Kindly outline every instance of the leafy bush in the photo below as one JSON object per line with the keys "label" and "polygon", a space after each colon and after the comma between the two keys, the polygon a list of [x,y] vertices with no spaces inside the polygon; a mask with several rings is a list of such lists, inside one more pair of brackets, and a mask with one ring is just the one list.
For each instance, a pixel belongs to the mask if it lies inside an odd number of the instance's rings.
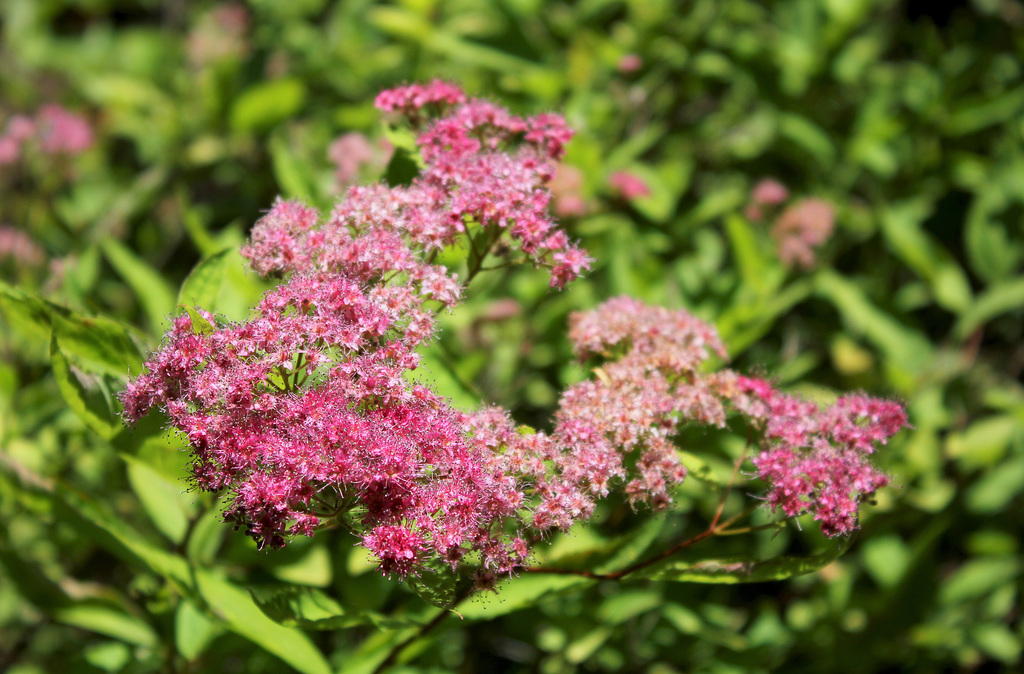
{"label": "leafy bush", "polygon": [[[977,2],[938,25],[894,2],[747,1],[403,4],[302,2],[237,4],[10,0],[2,6],[0,133],[56,103],[89,123],[95,142],[81,154],[50,155],[27,147],[25,160],[0,165],[4,337],[0,553],[3,665],[8,671],[107,670],[280,671],[282,660],[299,671],[371,670],[399,645],[447,613],[378,575],[346,531],[326,531],[268,554],[220,523],[217,501],[180,481],[189,459],[155,416],[123,430],[115,397],[183,305],[212,307],[228,321],[242,321],[270,285],[244,273],[237,249],[277,194],[326,212],[345,186],[373,181],[384,166],[392,184],[411,175],[409,137],[379,123],[370,103],[378,89],[441,76],[526,115],[561,110],[577,133],[551,186],[562,226],[596,261],[588,275],[555,294],[545,273],[513,266],[478,277],[460,312],[438,315],[439,339],[424,359],[428,384],[465,410],[484,402],[509,408],[514,421],[546,432],[560,392],[585,380],[565,338],[568,315],[622,294],[687,311],[716,326],[736,371],[770,376],[776,388],[826,403],[839,391],[859,390],[906,401],[912,426],[877,456],[896,487],[879,490],[847,552],[817,573],[786,581],[739,585],[523,573],[494,596],[480,594],[398,655],[422,668],[585,670],[937,670],[1016,666],[1020,661],[1019,577],[1020,494],[1024,485],[1024,404],[1020,385],[1022,300],[1020,13],[1014,2]],[[539,549],[536,564],[607,574],[699,533],[717,518],[715,483],[727,484],[744,444],[725,431],[689,429],[676,439],[691,474],[673,494],[674,514],[655,517],[615,497],[598,506],[594,523]],[[808,570],[840,551],[806,525],[705,540],[677,557],[720,581],[734,559],[805,558]],[[328,156],[334,138],[363,133],[362,148]],[[788,193],[779,199],[754,189],[768,177]],[[738,513],[749,495],[732,490],[723,506]],[[419,594],[444,596],[423,573]],[[366,157],[345,168],[336,156]],[[797,209],[818,202],[817,218]]]}

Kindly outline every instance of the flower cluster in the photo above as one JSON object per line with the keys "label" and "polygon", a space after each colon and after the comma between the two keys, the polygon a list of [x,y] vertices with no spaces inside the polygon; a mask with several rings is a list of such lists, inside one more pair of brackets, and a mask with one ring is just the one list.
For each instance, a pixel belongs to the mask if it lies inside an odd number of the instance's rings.
{"label": "flower cluster", "polygon": [[773,511],[781,510],[788,518],[812,512],[826,535],[835,536],[851,533],[857,526],[857,512],[861,501],[889,483],[889,478],[870,464],[868,458],[878,444],[883,444],[908,423],[903,406],[895,402],[856,395],[841,397],[832,405],[822,410],[815,403],[780,393],[765,380],[726,373],[718,378],[718,389],[753,426],[762,432],[764,447],[753,460],[760,478],[769,484],[767,503]]}
{"label": "flower cluster", "polygon": [[671,490],[687,476],[672,440],[684,425],[724,427],[728,414],[738,415],[761,439],[760,452],[752,459],[761,479],[768,483],[767,506],[792,518],[812,511],[826,536],[849,534],[855,527],[860,501],[888,483],[888,478],[868,463],[867,455],[908,423],[900,404],[859,395],[844,397],[823,411],[812,402],[780,393],[764,380],[745,377],[727,369],[705,374],[700,368],[712,354],[725,359],[725,351],[714,328],[688,313],[647,306],[629,297],[619,297],[571,318],[570,336],[580,357],[607,359],[595,372],[595,378],[570,387],[562,395],[553,433],[518,434],[504,412],[490,408],[464,417],[475,443],[492,457],[490,469],[501,480],[525,479],[534,528],[542,532],[553,527],[564,528],[591,515],[596,499],[607,494],[611,481],[622,480],[631,503],[663,508],[671,504]]}
{"label": "flower cluster", "polygon": [[678,424],[686,422],[721,425],[725,417],[723,405],[697,378],[697,369],[713,352],[724,357],[723,348],[713,328],[685,312],[650,307],[626,297],[611,300],[592,311],[573,314],[569,334],[580,356],[620,356],[596,370],[596,378],[573,385],[562,394],[553,433],[517,433],[505,412],[491,408],[465,417],[473,441],[491,456],[491,470],[502,480],[526,480],[533,527],[540,532],[555,528],[564,529],[591,516],[597,499],[606,496],[614,483],[622,480],[631,503],[663,508],[671,502],[670,490],[684,480],[686,472],[671,441]]}
{"label": "flower cluster", "polygon": [[865,458],[907,422],[901,406],[861,396],[846,397],[826,410],[775,391],[767,382],[705,367],[710,358],[727,356],[715,329],[688,313],[647,306],[631,298],[617,298],[572,317],[569,334],[581,359],[598,362],[593,377],[564,391],[551,433],[517,429],[507,412],[497,407],[458,413],[441,397],[405,376],[420,365],[416,349],[434,337],[436,310],[458,304],[464,287],[456,276],[434,260],[437,251],[466,241],[480,261],[498,242],[550,272],[552,287],[563,287],[591,262],[547,214],[549,182],[571,132],[552,114],[522,119],[491,103],[468,99],[454,86],[437,82],[383,92],[377,106],[404,115],[419,128],[418,143],[424,164],[420,175],[407,186],[352,186],[328,216],[300,203],[279,200],[255,226],[243,253],[258,273],[282,278],[244,323],[222,322],[206,310],[189,308],[176,318],[161,347],[121,395],[126,420],[135,421],[157,407],[190,444],[196,486],[230,495],[225,517],[264,546],[282,547],[290,535],[307,535],[332,523],[347,527],[376,558],[383,573],[401,578],[473,560],[482,587],[524,565],[533,543],[592,515],[597,501],[621,482],[632,505],[665,508],[687,473],[673,442],[683,425],[724,426],[730,412],[746,418],[764,440],[754,464],[769,487],[767,505],[789,517],[812,511],[828,535],[847,533],[855,526],[858,501],[887,482]]}
{"label": "flower cluster", "polygon": [[789,206],[776,220],[772,228],[772,236],[776,240],[779,259],[788,267],[797,267],[808,269],[814,266],[816,261],[815,250],[828,240],[832,233],[835,219],[835,209],[831,204],[819,199],[808,198]]}
{"label": "flower cluster", "polygon": [[8,119],[0,138],[0,166],[14,164],[21,160],[26,147],[31,146],[48,155],[75,155],[87,150],[94,142],[93,131],[88,121],[56,104],[48,104],[41,107],[34,117],[23,115],[15,115]]}
{"label": "flower cluster", "polygon": [[420,572],[435,559],[455,567],[470,552],[489,573],[508,573],[524,560],[528,548],[520,533],[523,482],[489,470],[492,460],[467,438],[462,419],[442,398],[403,376],[419,366],[416,348],[433,337],[435,310],[458,303],[463,286],[444,266],[432,262],[432,253],[479,229],[490,246],[505,234],[535,263],[549,268],[556,287],[573,279],[590,261],[545,214],[548,194],[544,187],[569,135],[563,123],[551,115],[519,120],[491,103],[464,100],[448,85],[433,85],[425,90],[407,87],[382,95],[382,107],[422,115],[422,107],[443,99],[464,101],[423,130],[419,141],[427,162],[421,176],[406,187],[351,187],[328,217],[300,203],[279,200],[255,226],[243,252],[260,275],[283,277],[283,282],[264,296],[253,317],[242,324],[220,323],[210,313],[192,309],[176,319],[162,346],[122,395],[125,420],[135,421],[157,406],[191,445],[194,481],[200,488],[231,493],[225,519],[243,528],[262,546],[281,547],[289,535],[306,534],[329,522],[348,526],[377,558],[382,572],[400,577]]}
{"label": "flower cluster", "polygon": [[754,222],[773,218],[771,234],[776,242],[777,256],[786,267],[812,268],[816,261],[815,250],[828,240],[834,227],[835,209],[831,204],[820,199],[808,198],[797,201],[782,210],[790,195],[788,187],[773,178],[764,178],[756,184],[751,192],[749,201],[743,213]]}

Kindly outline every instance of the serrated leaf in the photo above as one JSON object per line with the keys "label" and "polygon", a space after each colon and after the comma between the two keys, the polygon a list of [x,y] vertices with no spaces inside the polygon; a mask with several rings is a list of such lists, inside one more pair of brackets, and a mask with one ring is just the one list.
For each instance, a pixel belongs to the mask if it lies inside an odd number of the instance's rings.
{"label": "serrated leaf", "polygon": [[199,307],[212,312],[216,311],[219,298],[233,249],[227,248],[203,258],[189,274],[178,293],[177,304]]}
{"label": "serrated leaf", "polygon": [[108,375],[122,379],[126,379],[130,372],[139,373],[142,368],[142,357],[126,326],[116,321],[101,317],[89,317],[70,313],[66,315],[54,315],[52,322],[53,335],[63,355],[74,365],[88,372]]}
{"label": "serrated leaf", "polygon": [[[89,429],[108,440],[114,437],[121,430],[122,425],[112,403],[110,393],[96,383],[87,388],[79,377],[73,372],[68,360],[61,351],[55,332],[50,342],[50,359],[52,371],[59,390],[67,405]],[[93,380],[99,380],[94,375]]]}
{"label": "serrated leaf", "polygon": [[446,609],[452,609],[456,603],[460,592],[469,582],[456,574],[445,570],[432,571],[428,570],[415,577],[411,576],[406,580],[407,585],[423,600],[435,606]]}

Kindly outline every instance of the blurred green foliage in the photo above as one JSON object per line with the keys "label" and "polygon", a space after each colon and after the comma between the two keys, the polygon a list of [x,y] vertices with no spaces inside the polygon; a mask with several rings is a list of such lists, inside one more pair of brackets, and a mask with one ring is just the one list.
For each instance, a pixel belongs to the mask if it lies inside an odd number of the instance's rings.
{"label": "blurred green foliage", "polygon": [[[566,314],[620,293],[691,310],[717,324],[740,371],[775,373],[785,387],[819,397],[856,389],[906,400],[913,425],[878,457],[897,483],[880,495],[848,553],[815,575],[754,585],[610,582],[555,576],[521,578],[493,598],[480,598],[402,655],[416,671],[993,671],[1019,668],[1024,634],[1020,613],[1024,475],[1024,9],[1014,0],[977,0],[935,20],[896,0],[701,0],[467,1],[407,0],[393,3],[253,0],[243,5],[167,0],[6,0],[0,7],[0,119],[56,101],[87,116],[97,131],[97,146],[66,163],[0,167],[0,222],[28,233],[46,253],[48,265],[1,260],[0,472],[0,669],[10,672],[85,671],[367,671],[437,612],[403,587],[378,578],[343,533],[330,532],[267,555],[219,523],[211,497],[184,491],[184,454],[156,420],[131,432],[120,427],[114,394],[157,341],[179,302],[211,307],[238,320],[264,288],[244,271],[235,248],[278,193],[328,207],[338,193],[325,148],[344,131],[384,136],[371,101],[379,89],[440,76],[524,112],[561,111],[578,131],[566,161],[581,172],[585,214],[566,218],[566,227],[599,260],[591,274],[562,294],[547,291],[546,275],[514,269],[483,277],[463,309],[445,320],[443,339],[428,363],[437,387],[462,406],[486,401],[509,406],[521,422],[543,428],[563,386],[582,377],[564,337]],[[698,478],[713,481],[740,450],[721,437],[681,437],[681,447],[713,448],[706,472],[692,471],[674,516],[654,519],[608,503],[599,522],[557,542],[547,555],[566,562],[600,548],[639,522],[636,556],[682,527],[699,527],[714,508]],[[743,215],[751,188],[764,175],[783,181],[795,197],[817,196],[835,205],[836,230],[810,271],[790,271],[777,259],[768,227]],[[806,554],[826,548],[809,526],[718,545],[717,556]],[[608,175],[624,169],[646,181],[650,195],[625,201],[608,185]]]}

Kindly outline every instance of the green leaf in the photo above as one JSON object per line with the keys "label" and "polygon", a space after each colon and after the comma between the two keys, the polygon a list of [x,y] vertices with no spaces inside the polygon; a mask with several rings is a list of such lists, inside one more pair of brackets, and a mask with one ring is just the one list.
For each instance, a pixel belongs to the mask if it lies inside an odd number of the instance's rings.
{"label": "green leaf", "polygon": [[1024,310],[1024,277],[999,282],[990,287],[975,300],[961,315],[954,328],[954,334],[959,339],[965,339],[978,328],[995,317],[1005,313]]}
{"label": "green leaf", "polygon": [[131,456],[121,455],[127,464],[127,472],[130,485],[141,503],[147,515],[161,533],[176,545],[182,543],[188,530],[189,522],[188,514],[191,498],[183,493],[184,483],[176,484],[169,481],[161,474],[145,463]]}
{"label": "green leaf", "polygon": [[409,185],[419,174],[419,168],[411,153],[403,148],[396,148],[386,168],[384,176],[385,180],[389,186],[393,187]]}
{"label": "green leaf", "polygon": [[764,296],[773,292],[782,279],[779,266],[774,260],[764,253],[766,249],[765,243],[761,241],[749,223],[740,216],[733,214],[725,218],[726,231],[732,246],[734,259],[744,284],[759,296]]}
{"label": "green leaf", "polygon": [[85,600],[58,609],[53,612],[54,620],[115,638],[125,642],[145,646],[156,646],[159,642],[158,637],[150,626],[138,618],[126,612],[123,608],[102,600]]}
{"label": "green leaf", "polygon": [[660,592],[648,590],[627,590],[609,597],[603,601],[597,611],[596,617],[601,623],[616,626],[660,606],[663,602],[663,598]]}
{"label": "green leaf", "polygon": [[117,272],[130,286],[146,314],[152,334],[162,334],[166,328],[166,319],[175,308],[175,294],[163,276],[116,239],[103,239],[100,245],[107,259]]}
{"label": "green leaf", "polygon": [[142,369],[142,357],[127,327],[119,322],[103,317],[89,317],[70,313],[66,315],[54,315],[52,330],[61,352],[72,364],[88,372],[108,375],[124,380],[131,373],[139,373]]}
{"label": "green leaf", "polygon": [[693,561],[674,559],[668,559],[630,574],[629,579],[641,578],[682,582],[721,584],[733,584],[782,580],[815,572],[831,563],[841,555],[849,545],[848,540],[820,554],[806,557],[785,556],[762,561],[753,560],[746,557],[731,557]]}
{"label": "green leaf", "polygon": [[233,631],[251,641],[303,674],[332,674],[332,669],[324,657],[305,634],[297,629],[283,626],[273,621],[262,612],[245,590],[205,569],[195,569],[195,579],[199,593],[208,604],[211,611]]}
{"label": "green leaf", "polygon": [[388,618],[372,611],[356,611],[346,608],[324,592],[314,588],[289,585],[279,586],[258,586],[247,589],[261,611],[274,621],[288,627],[295,627],[306,630],[329,630],[342,629],[359,625],[373,625],[380,628],[391,629],[417,623]]}
{"label": "green leaf", "polygon": [[944,605],[955,605],[973,599],[980,598],[1019,576],[1021,572],[1021,560],[1016,556],[986,557],[969,560],[941,584],[939,595],[939,602]]}
{"label": "green leaf", "polygon": [[[109,391],[95,375],[76,376],[67,359],[61,351],[55,331],[50,342],[50,359],[52,370],[60,392],[69,407],[89,429],[108,440],[114,437],[123,427],[113,405],[112,397]],[[83,382],[90,379],[88,388]]]}
{"label": "green leaf", "polygon": [[780,135],[788,139],[811,155],[821,167],[831,167],[835,162],[837,152],[834,144],[828,134],[815,124],[804,117],[790,113],[780,113],[778,121]]}
{"label": "green leaf", "polygon": [[203,258],[190,273],[183,283],[178,295],[177,304],[203,308],[212,312],[216,311],[219,298],[233,249],[227,248]]}
{"label": "green leaf", "polygon": [[831,271],[822,270],[815,277],[815,290],[818,295],[832,302],[849,330],[855,335],[862,334],[878,348],[889,360],[892,366],[897,367],[913,375],[919,374],[927,368],[931,362],[932,346],[924,335],[902,324],[889,314],[873,304],[858,286],[849,280]]}
{"label": "green leaf", "polygon": [[230,125],[233,131],[240,132],[264,131],[297,114],[304,104],[307,92],[305,84],[300,80],[293,78],[283,78],[276,80],[255,84],[244,91],[235,99],[230,112]]}
{"label": "green leaf", "polygon": [[209,617],[190,599],[183,597],[179,602],[175,615],[175,645],[179,653],[190,661],[197,658],[223,630],[218,623]]}
{"label": "green leaf", "polygon": [[288,141],[283,134],[276,133],[268,140],[268,146],[271,156],[274,173],[281,193],[286,198],[291,199],[312,200],[316,195],[316,180],[308,167],[308,163],[296,155]]}
{"label": "green leaf", "polygon": [[444,568],[437,570],[428,570],[415,577],[410,576],[406,581],[410,589],[426,602],[435,606],[449,610],[453,608],[459,596],[460,591],[465,589],[471,581],[462,578],[457,574]]}
{"label": "green leaf", "polygon": [[468,601],[459,606],[459,611],[466,620],[491,620],[535,605],[541,601],[561,593],[576,590],[595,583],[597,581],[576,575],[532,574],[523,575],[505,583],[498,587],[498,594],[482,593],[475,595]]}
{"label": "green leaf", "polygon": [[953,256],[922,230],[921,224],[935,207],[929,198],[920,198],[894,204],[885,209],[880,220],[882,232],[893,251],[928,283],[937,302],[942,306],[954,312],[960,312],[968,308],[972,301],[970,285],[965,274]]}
{"label": "green leaf", "polygon": [[27,339],[45,345],[50,342],[50,318],[54,305],[0,281],[0,309],[2,309],[10,327]]}
{"label": "green leaf", "polygon": [[57,621],[109,636],[134,644],[152,646],[158,643],[158,639],[152,628],[121,605],[118,597],[108,590],[104,592],[110,597],[91,597],[75,601],[69,597],[62,587],[45,575],[37,564],[29,563],[11,550],[5,534],[0,536],[0,565],[10,578],[17,578],[17,592],[41,612]]}

